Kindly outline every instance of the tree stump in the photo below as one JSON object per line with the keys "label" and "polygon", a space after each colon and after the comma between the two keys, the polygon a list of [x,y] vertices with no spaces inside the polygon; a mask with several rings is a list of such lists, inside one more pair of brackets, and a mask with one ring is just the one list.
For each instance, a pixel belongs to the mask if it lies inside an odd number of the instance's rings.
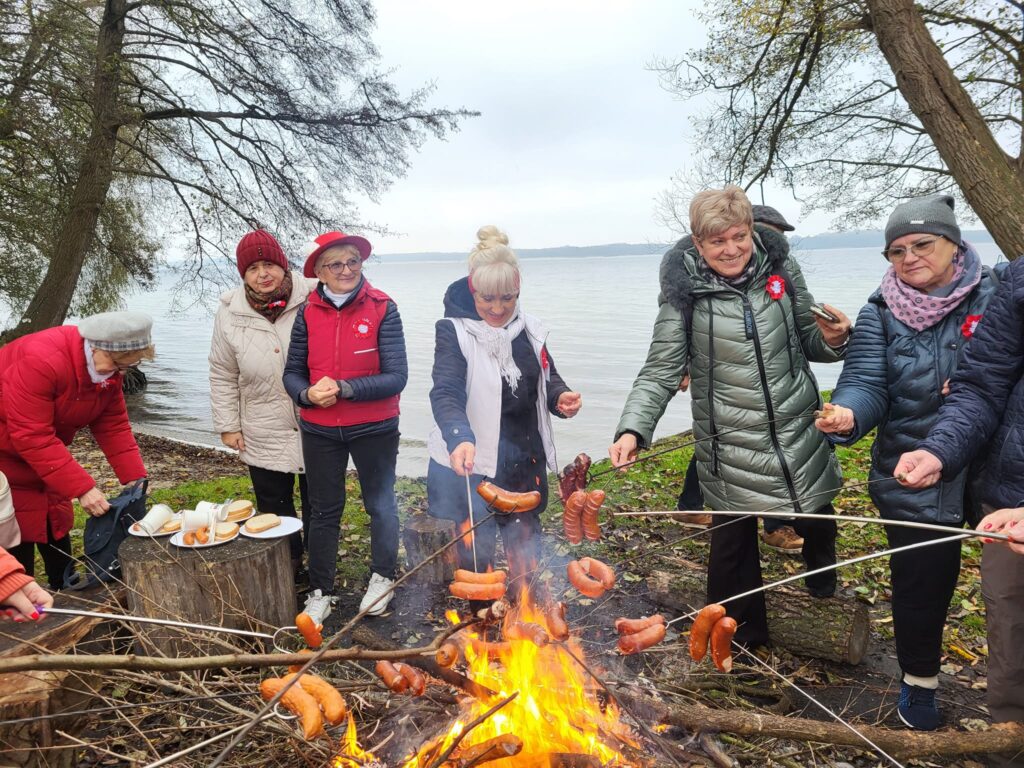
{"label": "tree stump", "polygon": [[[413,514],[408,519],[403,530],[403,541],[407,558],[407,565],[410,569],[421,564],[436,551],[453,540],[456,535],[455,522],[450,520],[435,518],[425,514]],[[426,565],[412,577],[424,584],[442,584],[450,581],[454,578],[455,562],[455,547],[453,546]]]}
{"label": "tree stump", "polygon": [[[773,644],[797,656],[825,659],[855,665],[862,661],[868,646],[870,628],[867,607],[859,601],[841,597],[815,598],[802,591],[781,587],[765,592],[769,635]],[[702,607],[706,601],[706,577],[701,566],[694,564],[689,568],[682,567],[674,572],[654,571],[647,580],[651,598],[660,605],[682,612],[687,612]]]}
{"label": "tree stump", "polygon": [[[273,633],[279,627],[294,624],[297,606],[288,538],[255,539],[239,536],[233,541],[214,547],[195,549],[180,548],[170,544],[170,537],[157,539],[127,537],[119,549],[125,584],[129,587],[128,610],[135,615]],[[236,644],[244,639],[230,634],[212,640],[209,633],[199,634],[194,630],[139,624],[134,627],[142,639],[140,652],[148,653],[147,644],[167,655],[210,653],[227,641]]]}

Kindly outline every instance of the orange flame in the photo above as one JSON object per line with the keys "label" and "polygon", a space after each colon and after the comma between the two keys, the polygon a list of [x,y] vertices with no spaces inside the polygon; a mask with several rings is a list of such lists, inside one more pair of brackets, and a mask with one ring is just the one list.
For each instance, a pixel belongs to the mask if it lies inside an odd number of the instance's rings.
{"label": "orange flame", "polygon": [[368,763],[377,762],[377,758],[372,753],[361,748],[358,743],[356,727],[350,712],[345,735],[342,740],[341,753],[334,758],[333,768],[361,768]]}
{"label": "orange flame", "polygon": [[[623,762],[623,757],[608,743],[618,740],[635,746],[631,731],[620,721],[618,709],[612,703],[603,708],[596,696],[599,686],[570,654],[583,660],[583,650],[575,639],[538,646],[529,640],[515,639],[500,643],[487,643],[479,635],[466,633],[464,648],[468,676],[505,698],[518,691],[518,696],[471,731],[459,744],[459,750],[506,733],[514,735],[523,741],[522,752],[514,757],[488,762],[488,768],[529,768],[548,765],[547,755],[558,752],[593,755],[603,763]],[[496,702],[483,702],[473,699],[466,702],[460,716],[447,732],[406,762],[402,768],[425,768],[440,751],[448,747],[466,726]],[[523,590],[518,607],[505,616],[502,635],[507,637],[509,628],[517,622],[535,622],[550,632],[546,614],[533,604],[527,591]],[[449,611],[449,621],[458,621],[458,615]]]}

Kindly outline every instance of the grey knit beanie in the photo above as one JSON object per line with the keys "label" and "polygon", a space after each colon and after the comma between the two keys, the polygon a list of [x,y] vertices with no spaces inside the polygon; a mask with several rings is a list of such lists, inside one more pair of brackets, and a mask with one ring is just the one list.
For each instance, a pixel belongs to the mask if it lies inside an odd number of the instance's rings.
{"label": "grey knit beanie", "polygon": [[935,194],[912,199],[898,205],[890,216],[885,229],[886,250],[893,241],[908,234],[933,234],[945,237],[958,245],[961,241],[961,232],[954,214],[954,200],[952,196],[941,194]]}

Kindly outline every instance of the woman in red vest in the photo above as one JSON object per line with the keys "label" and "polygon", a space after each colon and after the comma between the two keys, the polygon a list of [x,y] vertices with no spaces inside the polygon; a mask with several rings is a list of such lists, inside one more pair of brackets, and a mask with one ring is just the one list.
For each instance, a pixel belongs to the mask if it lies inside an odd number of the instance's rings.
{"label": "woman in red vest", "polygon": [[399,437],[399,395],[407,383],[408,368],[402,323],[395,302],[367,281],[361,270],[372,249],[367,239],[334,231],[316,237],[303,274],[320,280],[295,319],[283,380],[285,388],[301,409],[301,433],[311,513],[308,541],[309,592],[304,611],[319,625],[331,611],[341,519],[345,501],[345,475],[350,455],[358,474],[363,501],[371,522],[371,579],[359,609],[382,615],[391,599],[397,563],[399,525],[394,486]]}
{"label": "woman in red vest", "polygon": [[34,575],[35,551],[37,544],[42,555],[51,590],[62,588],[64,571],[71,559],[70,530],[74,521],[71,500],[76,498],[89,515],[100,516],[109,509],[105,494],[98,489],[92,476],[76,461],[67,448],[78,431],[87,426],[123,485],[147,475],[128,420],[122,388],[122,373],[144,359],[152,359],[151,317],[139,312],[108,312],[83,319],[78,326],[65,325],[30,334],[0,348],[0,469],[8,479],[22,543],[9,548],[29,576]]}

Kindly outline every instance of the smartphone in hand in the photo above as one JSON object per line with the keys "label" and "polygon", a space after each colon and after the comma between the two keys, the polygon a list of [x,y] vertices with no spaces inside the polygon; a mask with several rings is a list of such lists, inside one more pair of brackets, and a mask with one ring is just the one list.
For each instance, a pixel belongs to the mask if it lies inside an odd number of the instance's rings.
{"label": "smartphone in hand", "polygon": [[812,303],[809,308],[812,313],[830,322],[838,322],[839,318],[820,304]]}

